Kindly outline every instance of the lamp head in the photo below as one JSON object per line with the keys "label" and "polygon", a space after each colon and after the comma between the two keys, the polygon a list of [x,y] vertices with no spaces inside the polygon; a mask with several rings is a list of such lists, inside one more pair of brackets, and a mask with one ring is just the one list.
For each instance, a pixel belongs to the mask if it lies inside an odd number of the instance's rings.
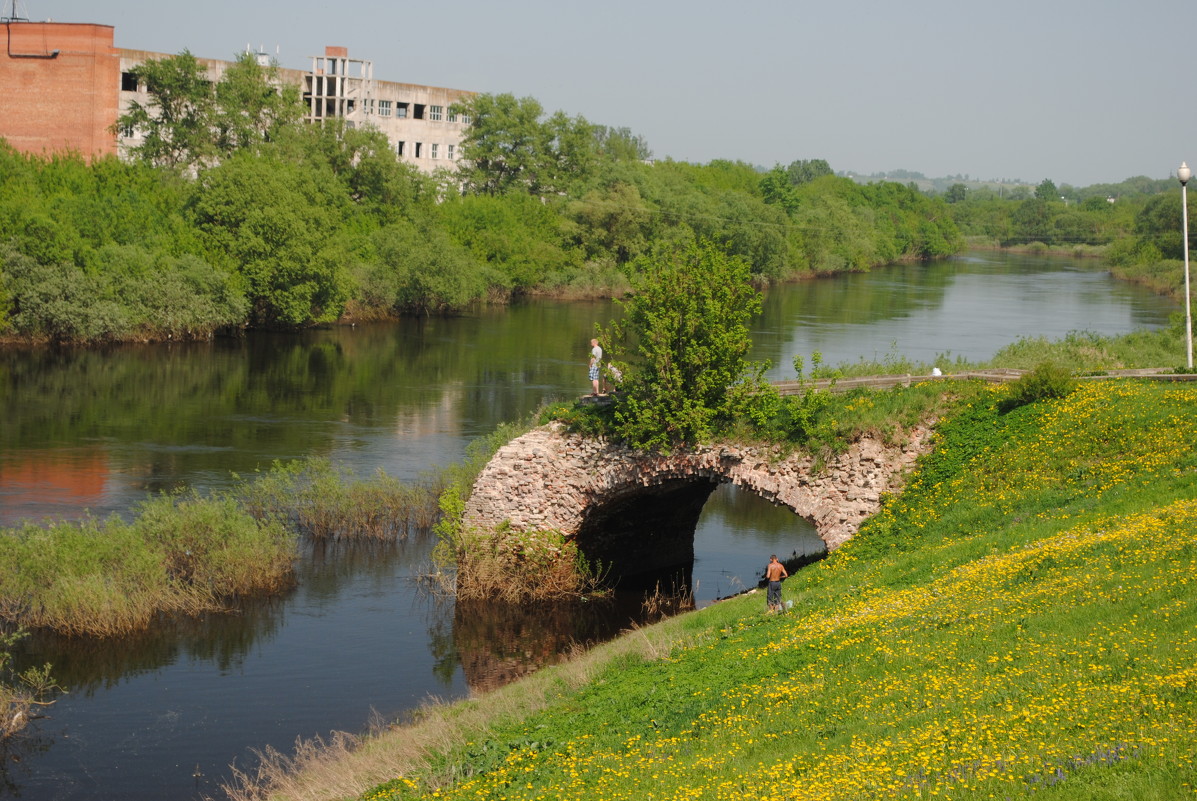
{"label": "lamp head", "polygon": [[1181,162],[1183,163],[1177,171],[1177,177],[1182,186],[1187,184],[1192,175],[1192,172],[1185,162]]}

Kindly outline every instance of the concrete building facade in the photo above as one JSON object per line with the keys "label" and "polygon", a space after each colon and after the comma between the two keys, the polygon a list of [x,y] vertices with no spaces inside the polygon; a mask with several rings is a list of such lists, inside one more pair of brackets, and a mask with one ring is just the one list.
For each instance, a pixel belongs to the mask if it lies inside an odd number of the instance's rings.
{"label": "concrete building facade", "polygon": [[350,58],[346,47],[326,47],[324,56],[312,57],[312,67],[301,79],[308,122],[319,123],[327,119],[342,118],[350,125],[376,128],[386,134],[398,156],[427,172],[440,168],[452,168],[460,155],[460,143],[469,119],[453,113],[452,106],[473,96],[473,92],[412,84],[374,80],[372,62]]}
{"label": "concrete building facade", "polygon": [[[41,155],[75,151],[89,159],[115,154],[124,156],[142,141],[137,130],[112,131],[117,119],[136,101],[146,105],[149,99],[144,86],[138,84],[131,71],[148,60],[167,58],[172,54],[113,47],[114,28],[106,25],[4,20],[8,51],[0,61],[0,84],[7,88],[0,96],[0,135],[20,152]],[[279,69],[279,80],[300,87],[308,122],[314,125],[341,118],[348,126],[375,128],[385,134],[399,158],[425,172],[455,168],[468,119],[452,113],[453,104],[472,98],[474,92],[374,79],[371,61],[350,58],[346,47],[326,47],[324,55],[311,57],[311,70]],[[213,83],[219,80],[232,61],[196,57]],[[268,64],[271,58],[258,52],[259,63]]]}

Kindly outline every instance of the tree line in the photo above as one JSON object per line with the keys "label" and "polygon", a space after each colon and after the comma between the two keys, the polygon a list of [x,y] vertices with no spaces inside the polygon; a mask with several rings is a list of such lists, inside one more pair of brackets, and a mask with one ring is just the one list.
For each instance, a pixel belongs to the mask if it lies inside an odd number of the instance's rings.
{"label": "tree line", "polygon": [[949,201],[892,181],[862,185],[834,175],[826,162],[811,159],[764,171],[743,162],[719,160],[704,164],[652,159],[647,143],[626,128],[610,128],[559,112],[548,114],[536,100],[507,94],[474,96],[456,110],[472,119],[462,142],[460,171],[425,175],[400,159],[379,130],[304,124],[297,90],[280,86],[275,71],[245,54],[213,81],[187,52],[135,68],[150,100],[129,109],[113,128],[138,128],[141,142],[126,159],[106,158],[89,163],[77,155],[27,156],[0,142],[0,326],[6,339],[25,341],[90,342],[200,338],[237,328],[292,328],[340,320],[454,312],[475,303],[536,294],[575,297],[622,294],[654,255],[705,240],[747,264],[756,285],[951,254],[963,247],[960,225]]}
{"label": "tree line", "polygon": [[[1175,179],[1153,179],[1137,175],[1118,184],[1103,184],[1079,189],[1045,179],[1032,190],[1005,194],[988,187],[971,189],[957,182],[938,195],[945,201],[962,235],[972,245],[1041,250],[1101,257],[1116,275],[1148,285],[1161,293],[1179,295],[1183,290],[1183,226],[1180,187]],[[1194,223],[1190,212],[1190,229]]]}

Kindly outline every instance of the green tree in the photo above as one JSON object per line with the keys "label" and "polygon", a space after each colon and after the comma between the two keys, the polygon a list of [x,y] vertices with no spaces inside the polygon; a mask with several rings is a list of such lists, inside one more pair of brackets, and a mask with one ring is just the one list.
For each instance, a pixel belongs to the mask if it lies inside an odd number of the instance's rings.
{"label": "green tree", "polygon": [[572,182],[581,181],[588,177],[596,162],[597,144],[594,127],[582,117],[570,117],[559,111],[543,122],[544,108],[532,97],[518,98],[506,92],[499,95],[482,94],[453,106],[455,113],[467,115],[472,120],[462,139],[459,173],[466,191],[492,195],[520,191],[539,196],[560,193]]}
{"label": "green tree", "polygon": [[[1182,205],[1179,193],[1173,192],[1168,194],[1158,195],[1148,200],[1135,217],[1134,232],[1141,242],[1153,244],[1166,259],[1183,259],[1183,234]],[[1194,214],[1190,211],[1189,228],[1194,231]]]}
{"label": "green tree", "polygon": [[371,239],[377,257],[365,268],[361,277],[366,298],[372,305],[395,311],[426,314],[451,311],[483,297],[488,287],[485,266],[477,262],[466,249],[454,241],[443,229],[430,226],[419,227],[402,220],[378,230]]}
{"label": "green tree", "polygon": [[212,124],[214,128],[216,150],[225,156],[242,149],[253,149],[277,139],[281,132],[294,126],[302,119],[303,112],[298,85],[280,82],[277,64],[261,65],[254,54],[246,52],[240,55],[234,63],[225,70],[220,81],[216,84]]}
{"label": "green tree", "polygon": [[835,174],[827,161],[822,159],[813,159],[811,160],[796,160],[789,165],[786,171],[791,183],[796,186],[808,183],[823,176]]}
{"label": "green tree", "polygon": [[621,182],[601,189],[591,190],[580,199],[569,204],[568,212],[578,224],[575,238],[589,259],[600,259],[605,256],[622,265],[644,252],[648,245],[652,216],[635,185]]}
{"label": "green tree", "polygon": [[708,241],[690,244],[639,261],[629,297],[623,302],[625,316],[600,335],[616,366],[625,374],[614,412],[616,433],[637,448],[651,449],[707,441],[749,410],[755,393],[761,388],[764,366],[747,362],[750,347],[749,322],[761,309],[761,295],[749,284],[750,270],[744,260],[729,256]]}
{"label": "green tree", "polygon": [[535,192],[539,187],[538,161],[545,146],[545,134],[540,124],[543,108],[538,101],[530,97],[518,99],[509,92],[499,95],[481,94],[453,107],[454,112],[469,116],[470,122],[462,141],[459,174],[466,189],[481,194],[502,194],[517,188]]}
{"label": "green tree", "polygon": [[156,166],[196,168],[209,165],[240,150],[256,150],[264,144],[277,140],[282,132],[297,125],[303,113],[298,87],[280,81],[277,65],[261,66],[253,54],[244,53],[225,70],[219,82],[213,83],[203,65],[185,49],[178,55],[145,61],[130,71],[146,88],[149,100],[145,105],[135,100],[113,126],[114,131],[131,128],[141,132],[144,141],[129,151],[136,158]]}
{"label": "green tree", "polygon": [[190,211],[211,262],[240,275],[245,283],[247,297],[251,304],[251,322],[257,325],[291,327],[336,319],[342,311],[348,288],[347,273],[337,238],[343,224],[348,200],[339,182],[328,172],[274,158],[257,157],[244,152],[201,174]]}
{"label": "green tree", "polygon": [[1039,197],[1023,199],[1012,214],[1012,221],[1014,228],[1014,236],[1024,243],[1038,241],[1046,243],[1052,241],[1052,233],[1050,227],[1051,213],[1047,202]]}
{"label": "green tree", "polygon": [[595,124],[593,131],[598,153],[602,156],[615,160],[632,161],[645,161],[651,159],[653,154],[646,141],[642,136],[634,134],[628,127],[613,128]]}
{"label": "green tree", "polygon": [[767,204],[781,206],[788,214],[792,214],[797,210],[799,203],[799,196],[794,187],[787,170],[778,164],[761,178],[760,189],[763,199]]}
{"label": "green tree", "polygon": [[952,204],[963,202],[967,196],[967,187],[961,183],[954,183],[945,192],[944,199],[947,203]]}
{"label": "green tree", "polygon": [[119,117],[113,127],[118,131],[125,128],[138,129],[144,140],[131,151],[135,157],[158,166],[175,167],[200,163],[212,158],[216,151],[212,125],[215,97],[205,68],[188,50],[177,55],[147,60],[129,72],[145,85],[149,100],[146,105],[134,100],[127,112]]}
{"label": "green tree", "polygon": [[1061,196],[1057,186],[1049,179],[1045,179],[1036,187],[1034,197],[1043,201],[1051,202],[1059,200]]}

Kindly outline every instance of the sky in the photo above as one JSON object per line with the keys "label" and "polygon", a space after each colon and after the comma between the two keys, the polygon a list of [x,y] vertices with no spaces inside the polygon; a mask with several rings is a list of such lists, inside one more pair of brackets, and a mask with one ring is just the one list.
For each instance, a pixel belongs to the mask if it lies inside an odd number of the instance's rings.
{"label": "sky", "polygon": [[[952,175],[1085,186],[1137,177],[1168,178],[1184,160],[1197,162],[1197,107],[1194,92],[1195,0],[784,0],[605,0],[586,4],[563,0],[427,0],[422,3],[228,0],[17,0],[18,17],[113,25],[117,47],[230,59],[249,46],[277,54],[281,66],[306,70],[327,44],[347,47],[351,57],[373,61],[375,79],[534,97],[549,113],[559,110],[603,125],[628,128],[646,139],[655,157],[698,162],[729,158],[767,167],[800,159],[826,159],[835,171],[869,174],[905,168],[932,178]],[[13,0],[0,0],[0,16],[10,15]]]}

